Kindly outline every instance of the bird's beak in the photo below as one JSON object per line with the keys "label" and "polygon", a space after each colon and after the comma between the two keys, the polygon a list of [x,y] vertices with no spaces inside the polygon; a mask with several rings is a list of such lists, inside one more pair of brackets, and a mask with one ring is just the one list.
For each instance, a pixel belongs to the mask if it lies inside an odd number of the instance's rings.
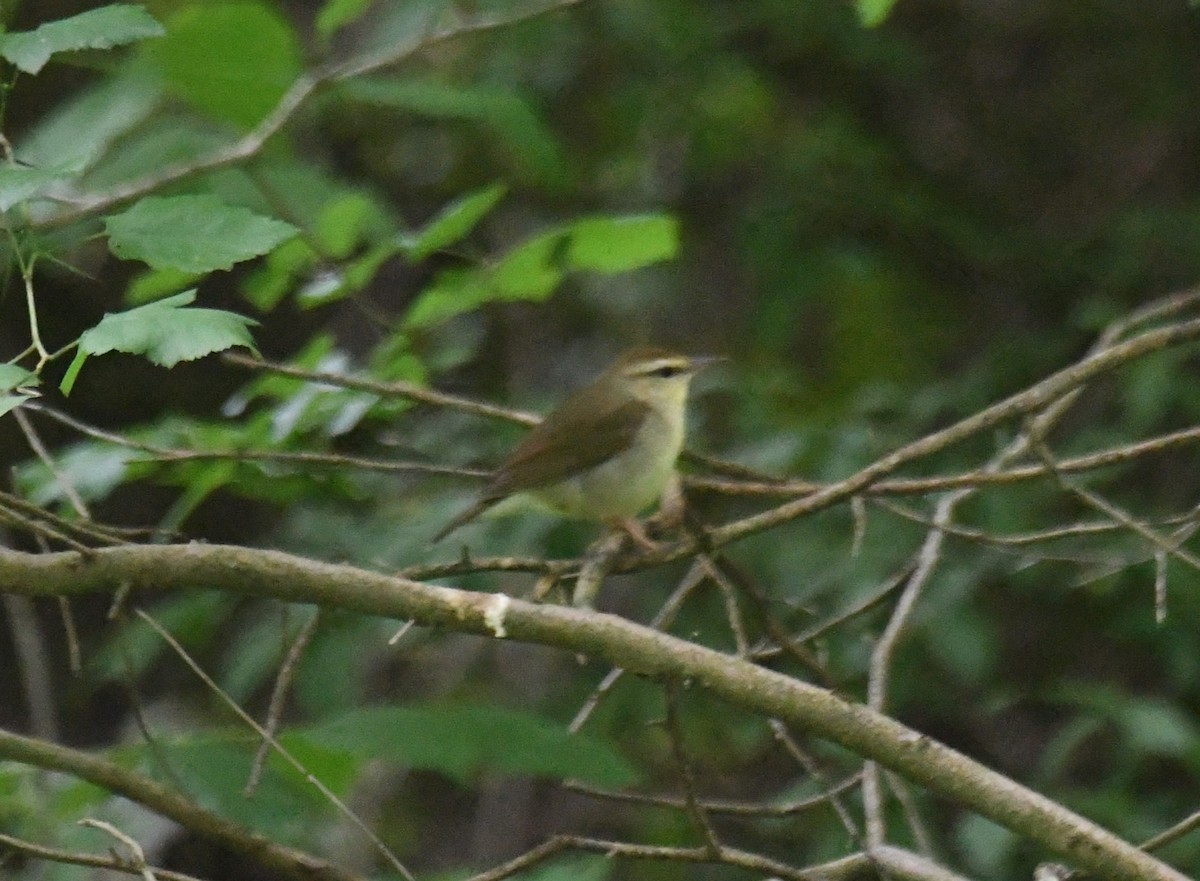
{"label": "bird's beak", "polygon": [[714,364],[728,361],[729,359],[724,356],[694,356],[689,358],[689,366],[690,372],[695,373],[700,371]]}

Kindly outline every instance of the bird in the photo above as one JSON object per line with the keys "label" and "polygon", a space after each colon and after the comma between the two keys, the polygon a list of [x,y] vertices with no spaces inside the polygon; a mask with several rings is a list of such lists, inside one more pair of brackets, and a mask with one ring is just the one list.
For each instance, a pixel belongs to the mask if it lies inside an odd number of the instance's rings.
{"label": "bird", "polygon": [[661,496],[672,479],[684,439],[686,403],[690,380],[699,370],[720,358],[688,356],[664,348],[645,346],[628,349],[591,383],[575,392],[532,429],[497,470],[473,504],[449,522],[431,539],[435,544],[504,499],[523,493],[563,517],[599,522],[623,530],[641,544],[653,546],[635,517]]}

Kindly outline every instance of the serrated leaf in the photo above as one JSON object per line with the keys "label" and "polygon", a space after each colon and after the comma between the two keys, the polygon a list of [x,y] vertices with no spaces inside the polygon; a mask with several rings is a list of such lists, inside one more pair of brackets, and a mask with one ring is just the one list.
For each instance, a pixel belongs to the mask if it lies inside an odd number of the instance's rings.
{"label": "serrated leaf", "polygon": [[26,73],[37,74],[54,54],[85,49],[105,49],[164,34],[164,28],[140,6],[125,4],[115,4],[84,12],[65,19],[48,22],[29,32],[15,32],[0,36],[0,54]]}
{"label": "serrated leaf", "polygon": [[567,261],[572,269],[605,273],[624,272],[674,258],[678,251],[678,224],[674,218],[664,215],[645,215],[639,216],[586,218],[571,224]]}
{"label": "serrated leaf", "polygon": [[158,62],[167,81],[183,99],[212,116],[249,129],[272,109],[301,72],[301,48],[292,27],[279,10],[263,2],[238,2],[207,2],[188,5],[169,20],[166,38],[153,46],[152,57]]}
{"label": "serrated leaf", "polygon": [[487,215],[507,192],[507,188],[501,184],[494,184],[461,197],[447,206],[408,242],[407,250],[412,259],[420,260],[461,240]]}
{"label": "serrated leaf", "polygon": [[110,249],[121,259],[139,259],[155,268],[173,268],[188,272],[201,273],[230,268],[234,264],[266,253],[297,234],[298,230],[288,223],[254,214],[245,208],[227,205],[211,195],[187,195],[185,196],[144,198],[124,213],[105,217]]}
{"label": "serrated leaf", "polygon": [[258,322],[232,312],[202,308],[183,308],[195,299],[195,291],[190,291],[119,313],[106,315],[98,324],[81,335],[76,355],[61,384],[64,395],[69,393],[82,366],[87,357],[114,351],[143,356],[155,364],[170,368],[182,361],[191,360],[235,346],[242,346],[256,350],[247,327]]}
{"label": "serrated leaf", "polygon": [[631,767],[611,745],[597,739],[570,733],[563,725],[530,714],[491,705],[459,704],[429,704],[398,707],[379,707],[355,710],[340,718],[292,735],[320,746],[438,771],[460,780],[482,771],[582,779],[601,785],[621,786],[630,783],[635,776]]}

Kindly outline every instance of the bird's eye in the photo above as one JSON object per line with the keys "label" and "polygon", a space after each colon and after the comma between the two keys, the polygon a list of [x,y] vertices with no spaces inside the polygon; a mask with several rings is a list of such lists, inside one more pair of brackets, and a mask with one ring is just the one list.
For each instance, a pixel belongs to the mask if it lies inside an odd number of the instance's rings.
{"label": "bird's eye", "polygon": [[669,378],[676,375],[680,372],[678,367],[671,365],[664,365],[652,371],[652,375],[661,378]]}

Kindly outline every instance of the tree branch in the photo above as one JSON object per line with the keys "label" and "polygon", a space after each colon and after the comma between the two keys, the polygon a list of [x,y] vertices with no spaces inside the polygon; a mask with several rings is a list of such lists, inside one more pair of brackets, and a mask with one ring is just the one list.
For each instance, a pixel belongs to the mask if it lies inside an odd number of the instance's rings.
{"label": "tree branch", "polygon": [[[844,701],[828,691],[743,660],[650,629],[615,616],[562,607],[540,606],[504,596],[427,585],[349,566],[317,562],[274,551],[217,545],[185,545],[104,547],[86,559],[74,551],[39,555],[0,550],[0,589],[27,595],[64,595],[111,589],[124,582],[145,590],[212,588],[293,602],[316,603],[458,631],[548,645],[587,654],[647,676],[692,680],[733,704],[784,721],[839,744],[973,810],[1106,878],[1135,881],[1186,881],[1185,876],[1100,827],[956,751],[863,706]],[[6,734],[0,744],[15,744],[13,758],[34,757],[61,764],[54,747]],[[275,846],[255,838],[266,856],[292,869],[298,864],[294,851],[283,857]],[[177,811],[199,810],[155,783],[155,795]],[[138,791],[119,775],[110,780],[125,791]]]}
{"label": "tree branch", "polygon": [[199,806],[190,799],[139,773],[126,769],[84,752],[11,733],[0,729],[0,757],[37,767],[69,773],[144,806],[190,829],[297,881],[361,881],[360,877],[312,855],[277,843]]}

